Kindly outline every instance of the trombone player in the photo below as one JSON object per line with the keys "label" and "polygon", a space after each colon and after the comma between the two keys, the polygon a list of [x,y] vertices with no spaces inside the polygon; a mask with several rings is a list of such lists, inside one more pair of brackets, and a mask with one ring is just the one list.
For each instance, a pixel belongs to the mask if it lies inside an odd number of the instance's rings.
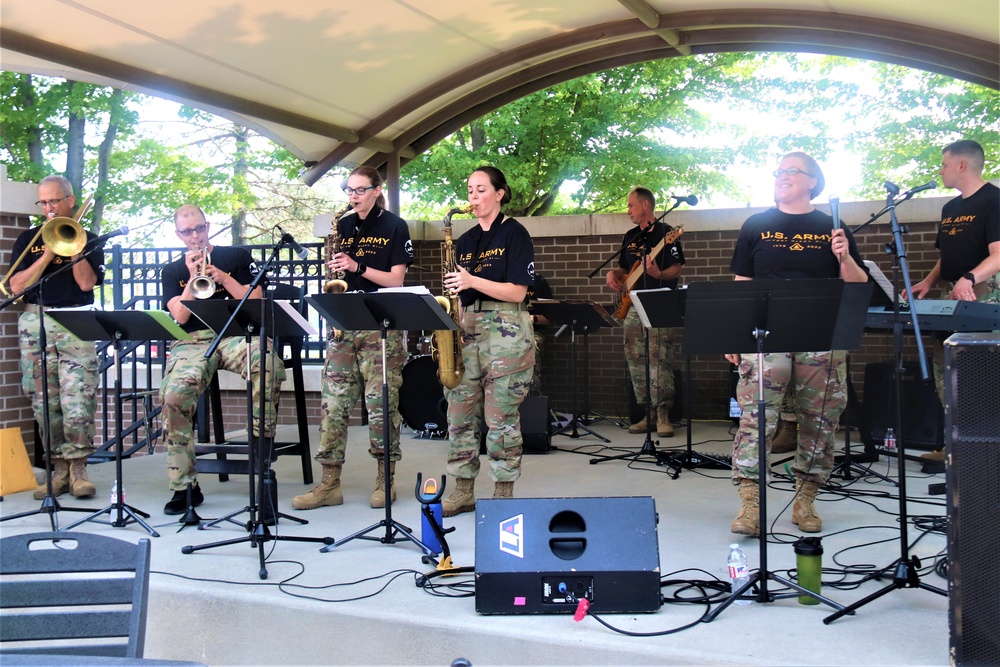
{"label": "trombone player", "polygon": [[[52,486],[54,497],[69,491],[76,497],[92,497],[96,490],[86,474],[86,460],[95,450],[94,445],[98,362],[93,341],[81,341],[51,318],[45,318],[47,361],[49,443],[52,462]],[[41,354],[39,342],[39,313],[43,308],[87,306],[94,304],[94,288],[103,282],[103,252],[92,252],[70,269],[54,276],[41,291],[33,290],[23,297],[25,308],[19,319],[19,344],[21,355],[22,388],[31,401],[34,415],[45,441]],[[55,218],[71,218],[76,202],[71,183],[61,175],[49,175],[39,182],[37,190],[38,202],[46,219],[43,223],[20,234],[14,243],[8,282],[10,294],[18,294],[61,267],[64,263],[80,258],[85,245],[97,239],[95,235],[80,229],[71,247],[43,240],[42,228]],[[47,487],[44,483],[34,491],[34,499],[41,500],[46,497]]]}

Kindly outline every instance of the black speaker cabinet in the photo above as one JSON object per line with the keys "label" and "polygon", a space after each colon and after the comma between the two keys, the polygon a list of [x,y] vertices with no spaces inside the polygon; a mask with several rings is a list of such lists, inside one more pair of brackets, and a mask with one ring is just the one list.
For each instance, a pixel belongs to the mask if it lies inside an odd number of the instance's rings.
{"label": "black speaker cabinet", "polygon": [[[944,442],[943,433],[943,411],[931,378],[925,383],[920,376],[919,364],[915,361],[904,361],[902,379],[902,413],[903,437],[907,448],[930,450],[939,449]],[[864,417],[869,429],[871,440],[879,445],[883,442],[886,429],[893,425],[892,405],[891,401],[893,384],[892,371],[893,362],[868,363],[865,368],[863,404]],[[928,372],[931,373],[931,365],[928,361]],[[896,439],[901,438],[897,432]]]}
{"label": "black speaker cabinet", "polygon": [[[551,443],[552,434],[549,416],[548,396],[525,396],[519,407],[520,423],[523,445],[523,453],[528,454],[548,454],[552,448]],[[487,427],[484,420],[481,425],[480,455],[487,455],[486,443]]]}
{"label": "black speaker cabinet", "polygon": [[655,612],[661,605],[656,511],[653,497],[612,497],[608,498],[552,498],[479,500],[477,504],[475,584],[476,611],[482,614],[523,614],[574,613],[581,598],[589,599],[593,612],[618,613]]}
{"label": "black speaker cabinet", "polygon": [[1000,570],[997,553],[1000,548],[1000,456],[1000,333],[953,334],[945,343],[946,444],[949,457],[947,476],[949,519],[949,619],[952,665],[1000,665]]}

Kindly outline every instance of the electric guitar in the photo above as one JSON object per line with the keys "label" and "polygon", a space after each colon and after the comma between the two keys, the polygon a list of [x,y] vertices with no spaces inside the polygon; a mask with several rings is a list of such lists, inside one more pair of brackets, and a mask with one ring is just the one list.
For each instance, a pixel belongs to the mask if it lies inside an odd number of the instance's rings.
{"label": "electric guitar", "polygon": [[[632,304],[630,293],[636,283],[646,271],[641,259],[636,261],[632,268],[622,281],[622,287],[613,302],[615,308],[614,317],[623,320],[631,308]],[[651,260],[655,260],[666,244],[672,244],[683,232],[683,227],[678,227],[667,233],[664,237],[647,255]]]}

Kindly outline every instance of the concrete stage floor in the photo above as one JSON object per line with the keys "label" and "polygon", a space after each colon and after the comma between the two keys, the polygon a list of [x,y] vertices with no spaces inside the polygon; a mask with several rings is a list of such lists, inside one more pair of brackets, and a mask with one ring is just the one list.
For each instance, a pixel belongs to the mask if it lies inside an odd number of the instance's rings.
{"label": "concrete stage floor", "polygon": [[[712,623],[697,623],[705,605],[671,603],[674,598],[699,596],[695,589],[663,588],[668,603],[650,614],[609,614],[601,617],[612,626],[635,633],[659,633],[694,623],[692,628],[664,636],[630,637],[612,631],[590,617],[577,624],[570,615],[478,615],[472,597],[446,597],[472,591],[472,576],[453,577],[463,588],[437,596],[415,586],[415,573],[430,571],[413,543],[355,540],[320,554],[321,544],[280,540],[265,543],[267,580],[259,579],[258,549],[246,543],[184,554],[180,547],[247,536],[244,528],[227,522],[212,530],[185,529],[161,511],[168,498],[163,454],[126,460],[123,465],[127,503],[147,512],[160,537],[151,539],[153,572],[145,657],[197,661],[210,665],[405,664],[446,665],[459,656],[476,665],[601,664],[730,665],[944,665],[948,663],[948,599],[924,589],[897,589],[827,626],[822,620],[834,610],[824,605],[804,606],[794,598],[727,608]],[[686,469],[675,480],[653,462],[614,461],[593,465],[585,454],[637,452],[645,439],[605,420],[592,427],[610,440],[611,452],[595,436],[552,438],[559,451],[525,457],[515,498],[649,496],[656,500],[660,570],[666,580],[726,580],[728,544],[740,542],[753,568],[759,566],[759,541],[728,532],[739,502],[726,470]],[[833,588],[835,582],[856,582],[869,573],[891,567],[900,554],[897,488],[875,477],[833,478],[833,490],[822,493],[824,594],[845,606],[890,585],[886,578],[846,589]],[[309,520],[308,526],[281,519],[273,534],[342,539],[381,520],[385,512],[368,507],[376,466],[367,453],[367,427],[351,427],[347,463],[344,469],[345,505],[291,513],[290,498],[304,491],[298,458],[283,456],[275,465],[281,510]],[[927,496],[929,483],[944,482],[944,475],[923,475],[918,464],[906,463],[910,544],[922,563],[921,582],[946,590],[948,582],[931,567],[946,551],[944,495]],[[419,504],[412,494],[417,472],[436,477],[444,473],[447,442],[414,437],[403,427],[403,460],[397,465],[397,499],[392,518],[420,532]],[[778,464],[768,495],[768,568],[786,579],[795,561],[791,543],[799,534],[790,521],[791,486]],[[217,517],[247,505],[248,487],[245,475],[221,484],[215,476],[202,475],[206,503],[197,510],[202,519]],[[475,517],[471,512],[445,521],[455,566],[475,565]],[[725,454],[731,450],[730,422],[694,423],[693,444],[695,452]],[[62,506],[100,508],[107,505],[115,470],[112,463],[90,466],[98,496],[82,502],[67,494],[59,499]],[[111,527],[104,518],[75,528],[132,541],[148,536],[141,526]],[[49,530],[49,516],[37,515],[1,522],[2,535]],[[28,491],[6,497],[0,506],[3,517],[40,507]],[[659,440],[659,451],[683,450],[688,438],[680,427],[675,438]],[[871,469],[897,480],[897,461],[881,458]],[[493,495],[485,465],[476,489],[479,498]],[[86,515],[62,511],[55,514],[61,528]]]}

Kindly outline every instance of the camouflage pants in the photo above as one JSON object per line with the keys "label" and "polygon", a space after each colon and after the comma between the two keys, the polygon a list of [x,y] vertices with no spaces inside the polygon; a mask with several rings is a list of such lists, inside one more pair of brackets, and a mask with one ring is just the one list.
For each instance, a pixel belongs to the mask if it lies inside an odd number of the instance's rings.
{"label": "camouflage pants", "polygon": [[[945,384],[945,376],[943,342],[944,336],[935,341],[933,353],[933,372],[936,390],[942,406],[945,404],[944,388]],[[976,286],[977,302],[1000,303],[1000,274],[997,274]],[[947,294],[941,295],[946,299],[954,288],[954,283],[947,283]]]}
{"label": "camouflage pants", "polygon": [[[167,455],[167,468],[170,490],[184,490],[188,483],[197,482],[193,424],[199,398],[209,384],[217,369],[224,369],[237,373],[246,379],[247,359],[247,344],[243,337],[225,337],[210,359],[203,358],[215,336],[209,329],[192,333],[193,340],[174,342],[170,348],[169,357],[160,390],[160,397]],[[253,406],[254,427],[261,416],[259,407],[261,384],[265,396],[264,435],[272,438],[276,425],[277,402],[280,392],[280,384],[285,380],[285,370],[282,362],[272,348],[268,368],[275,372],[267,372],[264,382],[260,382],[260,352],[256,343],[250,346],[250,375],[253,386]]]}
{"label": "camouflage pants", "polygon": [[[93,439],[95,435],[96,389],[98,382],[98,362],[93,342],[78,339],[50,317],[45,317],[46,345],[46,360],[51,451],[53,456],[68,459],[85,458],[95,451]],[[39,317],[37,313],[23,312],[19,319],[20,370],[22,375],[22,388],[26,396],[30,398],[34,416],[45,439]]]}
{"label": "camouflage pants", "polygon": [[[799,424],[798,445],[792,470],[796,477],[806,481],[825,483],[833,467],[836,429],[841,414],[846,406],[846,351],[817,353],[769,354],[764,356],[763,380],[766,428],[765,442],[770,444],[776,428],[779,410],[789,387],[793,388],[795,411]],[[734,442],[732,479],[735,485],[742,478],[757,479],[759,474],[758,461],[757,402],[758,396],[756,355],[745,355],[740,362],[737,398],[743,412]]]}
{"label": "camouflage pants", "polygon": [[[331,341],[328,346],[322,391],[320,434],[320,446],[315,458],[323,464],[342,464],[345,460],[349,417],[362,391],[369,422],[369,453],[374,458],[381,458],[384,450],[384,415],[382,401],[382,361],[380,333],[371,331],[347,331],[341,341]],[[400,331],[389,331],[386,340],[387,380],[389,395],[388,411],[391,416],[390,439],[390,460],[395,461],[401,459],[400,438],[400,417],[398,411],[398,395],[402,380],[402,369],[406,356]]]}
{"label": "camouflage pants", "polygon": [[536,395],[542,395],[542,385],[541,368],[545,345],[545,337],[543,329],[535,329],[532,336],[535,355],[535,359],[532,378],[530,386],[530,393]]}
{"label": "camouflage pants", "polygon": [[480,468],[479,458],[481,419],[485,419],[488,429],[486,444],[490,462],[490,476],[497,482],[516,481],[520,475],[523,442],[520,426],[519,406],[528,392],[535,361],[530,316],[524,311],[489,311],[476,313],[466,311],[462,319],[464,373],[460,384],[454,389],[445,389],[445,397],[448,402],[449,448],[447,473],[456,478],[476,478]]}
{"label": "camouflage pants", "polygon": [[[650,361],[649,365],[651,396],[651,404],[654,414],[659,409],[669,410],[674,398],[674,384],[673,365],[674,351],[672,329],[649,329],[649,341]],[[646,358],[643,332],[644,328],[635,309],[631,308],[622,323],[625,347],[625,355],[637,404],[644,407],[646,402]]]}

